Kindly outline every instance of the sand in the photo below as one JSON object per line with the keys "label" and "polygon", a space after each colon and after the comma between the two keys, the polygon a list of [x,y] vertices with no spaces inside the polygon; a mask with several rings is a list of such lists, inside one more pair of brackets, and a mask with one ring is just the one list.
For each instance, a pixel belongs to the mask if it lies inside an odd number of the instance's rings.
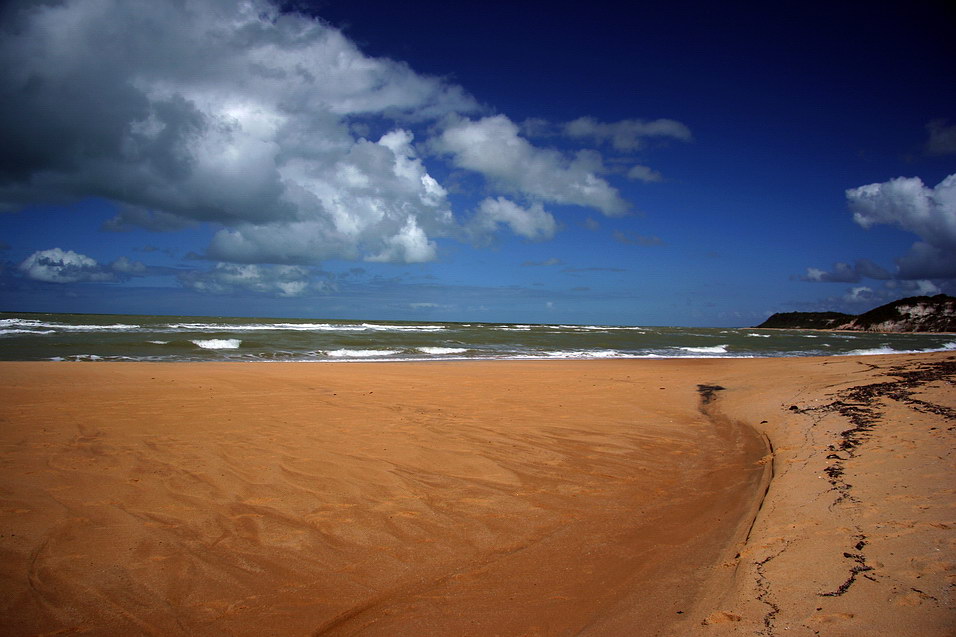
{"label": "sand", "polygon": [[954,436],[956,357],[943,353],[852,358],[285,364],[0,363],[0,635],[183,635],[954,635]]}

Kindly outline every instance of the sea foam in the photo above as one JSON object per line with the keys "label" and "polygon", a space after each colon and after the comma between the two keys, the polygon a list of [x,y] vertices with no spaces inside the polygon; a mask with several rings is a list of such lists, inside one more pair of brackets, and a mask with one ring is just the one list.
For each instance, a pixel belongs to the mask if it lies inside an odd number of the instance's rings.
{"label": "sea foam", "polygon": [[706,354],[720,354],[727,353],[727,344],[709,347],[680,347],[681,350],[693,353]]}
{"label": "sea foam", "polygon": [[242,341],[239,339],[199,339],[195,340],[191,340],[192,343],[203,349],[236,349],[240,347]]}
{"label": "sea foam", "polygon": [[377,357],[393,355],[399,353],[397,350],[375,350],[353,349],[339,349],[325,352],[328,356],[338,358],[360,358]]}
{"label": "sea foam", "polygon": [[418,351],[426,354],[435,355],[445,355],[460,354],[468,351],[468,348],[442,347],[417,347]]}

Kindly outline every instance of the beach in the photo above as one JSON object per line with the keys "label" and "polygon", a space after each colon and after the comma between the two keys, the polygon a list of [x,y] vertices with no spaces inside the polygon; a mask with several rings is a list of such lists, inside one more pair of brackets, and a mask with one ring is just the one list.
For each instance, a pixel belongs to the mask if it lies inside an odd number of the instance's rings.
{"label": "beach", "polygon": [[206,363],[0,362],[0,538],[3,635],[178,635],[953,635],[956,627],[952,588],[956,571],[954,438],[956,355],[942,352],[900,355],[739,359],[433,361],[373,363]]}

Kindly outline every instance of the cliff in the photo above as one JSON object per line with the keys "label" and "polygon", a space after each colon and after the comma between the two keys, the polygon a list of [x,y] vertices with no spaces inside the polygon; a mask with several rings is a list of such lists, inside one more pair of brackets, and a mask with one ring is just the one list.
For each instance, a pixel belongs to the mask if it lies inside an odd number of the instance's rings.
{"label": "cliff", "polygon": [[897,300],[856,316],[834,312],[794,312],[774,314],[757,328],[796,329],[824,329],[881,332],[956,332],[956,298],[941,294],[932,297],[924,296],[911,297]]}

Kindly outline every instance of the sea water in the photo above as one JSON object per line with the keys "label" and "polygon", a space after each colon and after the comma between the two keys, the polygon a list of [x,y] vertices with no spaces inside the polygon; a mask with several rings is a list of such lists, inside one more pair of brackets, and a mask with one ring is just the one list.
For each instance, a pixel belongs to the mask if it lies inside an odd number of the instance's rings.
{"label": "sea water", "polygon": [[636,326],[622,325],[520,324],[207,317],[0,313],[0,360],[169,361],[302,361],[317,362],[422,360],[668,358],[728,358],[835,355],[856,355],[956,350],[956,334],[881,334],[849,332]]}

